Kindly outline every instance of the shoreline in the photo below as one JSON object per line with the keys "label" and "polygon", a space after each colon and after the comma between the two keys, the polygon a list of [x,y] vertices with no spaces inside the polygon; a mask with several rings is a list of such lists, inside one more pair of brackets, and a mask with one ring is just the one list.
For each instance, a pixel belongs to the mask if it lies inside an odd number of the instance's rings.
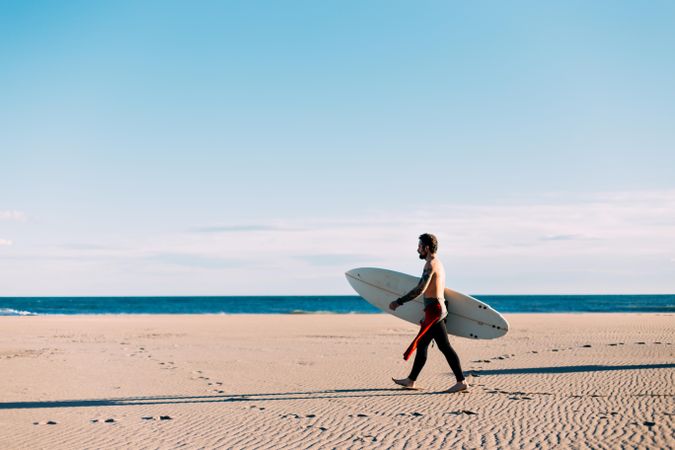
{"label": "shoreline", "polygon": [[[191,317],[202,316],[249,316],[253,317],[258,316],[294,316],[298,315],[325,316],[350,316],[361,315],[366,316],[391,315],[385,312],[355,312],[304,311],[300,312],[294,312],[272,313],[267,312],[259,313],[247,313],[230,312],[208,313],[140,313],[136,312],[130,313],[79,313],[65,314],[61,313],[57,314],[32,313],[24,314],[0,314],[0,319],[8,317],[89,317],[142,316],[170,317],[185,316]],[[633,314],[638,315],[652,314],[657,315],[675,315],[675,311],[633,311],[629,312],[621,311],[548,311],[544,312],[514,312],[500,313],[503,317],[510,316],[537,315],[599,315],[608,314],[629,315]]]}

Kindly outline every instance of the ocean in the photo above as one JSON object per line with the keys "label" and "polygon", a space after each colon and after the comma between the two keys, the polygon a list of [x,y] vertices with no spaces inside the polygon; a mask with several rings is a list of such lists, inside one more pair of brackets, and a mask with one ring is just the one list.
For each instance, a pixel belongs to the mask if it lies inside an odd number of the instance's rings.
{"label": "ocean", "polygon": [[[0,297],[0,315],[9,316],[50,315],[56,314],[75,315],[104,314],[305,314],[328,313],[340,314],[361,313],[374,314],[382,312],[358,296],[230,296],[130,297]],[[675,313],[675,295],[472,295],[502,313],[617,312],[654,312]]]}

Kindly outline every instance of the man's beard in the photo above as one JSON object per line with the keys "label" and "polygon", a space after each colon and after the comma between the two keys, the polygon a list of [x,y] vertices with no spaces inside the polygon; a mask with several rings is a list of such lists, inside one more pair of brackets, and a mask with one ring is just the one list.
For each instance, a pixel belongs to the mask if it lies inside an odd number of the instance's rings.
{"label": "man's beard", "polygon": [[426,253],[421,253],[418,255],[420,260],[421,258],[422,260],[426,259],[426,255],[427,257]]}

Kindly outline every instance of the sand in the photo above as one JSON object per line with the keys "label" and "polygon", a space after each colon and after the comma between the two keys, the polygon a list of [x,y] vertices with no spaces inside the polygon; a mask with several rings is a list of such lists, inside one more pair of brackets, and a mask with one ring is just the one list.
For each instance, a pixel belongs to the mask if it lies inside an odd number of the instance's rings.
{"label": "sand", "polygon": [[393,448],[675,448],[675,315],[667,314],[508,314],[511,330],[506,337],[489,341],[451,338],[471,385],[469,393],[443,394],[455,381],[441,354],[433,347],[419,381],[423,391],[399,390],[389,378],[406,376],[413,361],[403,362],[401,355],[416,332],[415,327],[389,315],[319,315],[71,316],[0,317],[0,449],[149,448]]}

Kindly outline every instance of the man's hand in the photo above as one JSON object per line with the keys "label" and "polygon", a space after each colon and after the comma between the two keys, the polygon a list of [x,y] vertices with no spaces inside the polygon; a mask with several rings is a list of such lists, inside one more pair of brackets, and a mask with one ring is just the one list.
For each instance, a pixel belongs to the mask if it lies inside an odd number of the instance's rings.
{"label": "man's hand", "polygon": [[394,301],[389,304],[389,308],[392,310],[396,310],[400,305],[396,302],[398,301]]}

